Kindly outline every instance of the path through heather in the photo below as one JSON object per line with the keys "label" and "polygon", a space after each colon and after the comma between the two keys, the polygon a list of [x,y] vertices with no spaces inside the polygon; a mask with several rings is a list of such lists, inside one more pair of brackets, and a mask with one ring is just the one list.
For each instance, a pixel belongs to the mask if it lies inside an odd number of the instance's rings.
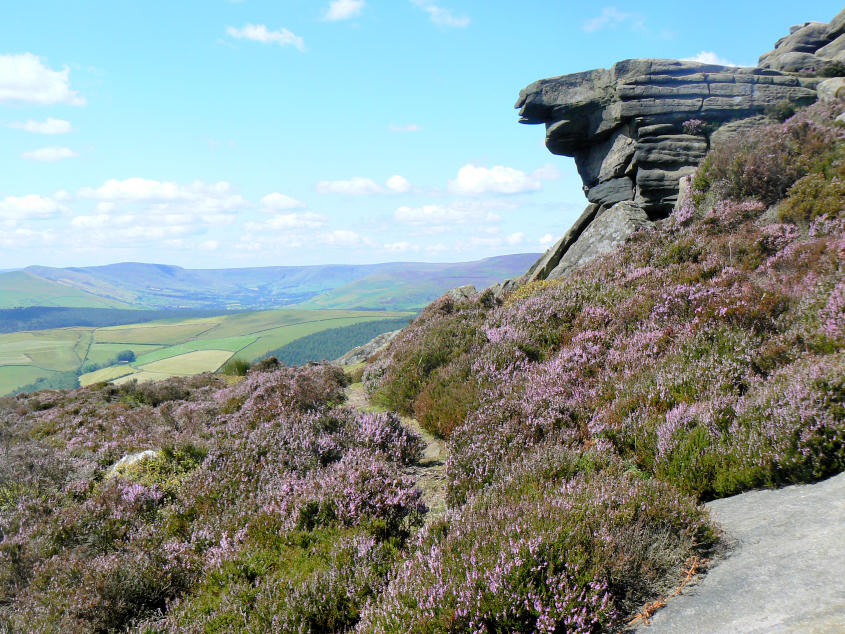
{"label": "path through heather", "polygon": [[[404,471],[407,475],[414,477],[418,487],[422,492],[424,501],[429,509],[426,518],[426,524],[444,515],[446,510],[446,480],[445,465],[447,454],[446,443],[442,440],[437,438],[422,428],[414,418],[406,417],[401,417],[402,423],[420,435],[425,443],[425,449],[423,457],[417,464],[407,467]],[[369,401],[366,391],[361,383],[356,383],[346,387],[347,405],[363,412],[373,411],[373,407]]]}

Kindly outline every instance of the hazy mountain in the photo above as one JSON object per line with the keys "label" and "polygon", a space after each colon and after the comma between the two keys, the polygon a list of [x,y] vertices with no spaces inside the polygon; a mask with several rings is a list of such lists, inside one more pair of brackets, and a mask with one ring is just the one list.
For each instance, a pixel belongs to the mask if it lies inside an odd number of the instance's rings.
{"label": "hazy mountain", "polygon": [[452,263],[427,263],[399,262],[368,265],[332,265],[219,269],[188,269],[170,265],[139,263],[121,263],[103,266],[63,268],[32,266],[22,271],[0,274],[0,307],[31,306],[35,305],[158,308],[263,308],[303,304],[309,307],[395,309],[420,308],[450,288],[471,283],[480,288],[524,272],[539,256],[532,253],[500,256],[472,262]]}

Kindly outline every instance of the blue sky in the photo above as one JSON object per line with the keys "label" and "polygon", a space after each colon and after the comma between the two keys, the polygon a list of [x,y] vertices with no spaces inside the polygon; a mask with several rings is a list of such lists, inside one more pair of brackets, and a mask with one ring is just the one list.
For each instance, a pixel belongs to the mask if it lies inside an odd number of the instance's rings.
{"label": "blue sky", "polygon": [[840,2],[619,2],[606,4],[544,0],[362,0],[42,1],[4,2],[0,36],[0,269],[30,265],[81,266],[131,260],[201,267],[357,263],[402,260],[457,261],[515,252],[541,251],[568,228],[585,204],[572,159],[552,156],[544,149],[542,127],[518,125],[513,105],[521,88],[539,78],[607,66],[627,57],[698,57],[751,64],[794,24],[810,20],[829,21],[841,8]]}

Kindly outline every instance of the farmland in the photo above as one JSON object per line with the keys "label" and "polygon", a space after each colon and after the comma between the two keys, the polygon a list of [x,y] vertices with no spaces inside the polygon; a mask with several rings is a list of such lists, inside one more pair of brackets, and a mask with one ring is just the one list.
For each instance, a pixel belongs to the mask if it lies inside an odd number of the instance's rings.
{"label": "farmland", "polygon": [[[154,380],[216,370],[232,357],[252,361],[301,338],[324,331],[362,323],[409,317],[409,313],[375,311],[324,310],[268,310],[178,319],[172,318],[149,322],[105,327],[74,327],[0,334],[0,394],[7,394],[38,381],[59,377],[67,380],[67,373],[78,373],[80,384],[86,385],[102,381]],[[134,354],[134,361],[117,362],[117,355],[130,351]]]}

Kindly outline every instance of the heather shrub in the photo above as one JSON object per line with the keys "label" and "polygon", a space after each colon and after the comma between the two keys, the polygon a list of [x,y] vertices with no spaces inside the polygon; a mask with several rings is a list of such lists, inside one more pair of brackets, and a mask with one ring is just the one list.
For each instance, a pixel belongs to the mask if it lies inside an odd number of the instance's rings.
{"label": "heather shrub", "polygon": [[770,126],[754,130],[747,135],[735,136],[716,146],[707,156],[694,177],[692,187],[694,198],[701,203],[703,194],[712,189],[716,195],[736,200],[755,199],[769,206],[783,198],[789,188],[797,181],[808,173],[823,171],[841,152],[842,129],[833,122],[838,112],[836,104],[820,102],[788,118],[784,124]]}
{"label": "heather shrub", "polygon": [[641,479],[609,454],[564,450],[543,444],[516,463],[506,476],[418,536],[408,557],[397,567],[386,590],[363,616],[361,630],[386,632],[415,631],[538,631],[596,632],[618,626],[622,616],[647,597],[659,591],[688,556],[705,554],[716,538],[702,509],[661,483]]}
{"label": "heather shrub", "polygon": [[[405,541],[420,524],[425,507],[404,468],[420,458],[423,443],[391,414],[361,414],[339,406],[347,379],[339,368],[315,365],[251,373],[233,387],[211,376],[124,387],[100,385],[68,392],[41,393],[4,400],[1,415],[5,453],[0,465],[0,621],[16,631],[121,631],[133,625],[152,631],[241,628],[245,610],[255,614],[251,627],[261,631],[307,624],[315,631],[351,628],[363,606],[378,591]],[[152,447],[162,447],[153,456],[110,470],[119,457]]]}
{"label": "heather shrub", "polygon": [[[443,435],[459,423],[464,413],[472,405],[472,393],[460,387],[461,380],[455,376],[454,370],[467,367],[471,361],[473,352],[483,340],[479,328],[490,302],[455,299],[447,295],[428,306],[418,319],[400,333],[390,347],[389,357],[383,354],[374,367],[364,373],[364,381],[375,402],[408,415],[415,414],[430,432]],[[441,402],[440,396],[448,394],[461,400],[454,405]],[[449,366],[453,370],[440,370]]]}

